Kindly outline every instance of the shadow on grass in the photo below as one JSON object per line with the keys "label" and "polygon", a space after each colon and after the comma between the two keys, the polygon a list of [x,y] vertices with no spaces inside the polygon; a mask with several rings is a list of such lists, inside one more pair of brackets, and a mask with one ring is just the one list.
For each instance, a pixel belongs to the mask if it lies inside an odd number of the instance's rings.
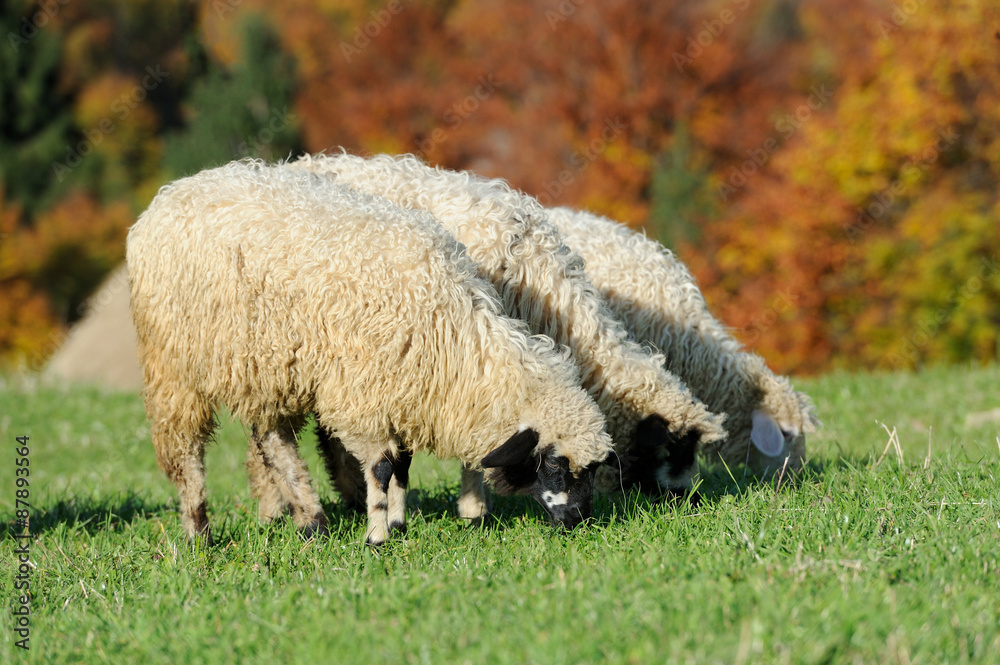
{"label": "shadow on grass", "polygon": [[701,483],[698,488],[702,507],[710,506],[727,496],[738,497],[758,491],[793,491],[805,485],[817,482],[822,478],[830,467],[846,467],[865,464],[868,460],[853,460],[839,459],[831,461],[809,461],[800,471],[790,472],[778,472],[761,476],[753,473],[749,468],[742,465],[728,469],[722,465],[702,466],[700,473]]}
{"label": "shadow on grass", "polygon": [[[635,489],[614,497],[595,495],[594,512],[588,525],[599,528],[645,512],[661,512],[666,508],[674,507],[681,511],[710,511],[727,496],[738,497],[762,491],[772,492],[777,485],[781,492],[794,491],[805,484],[818,482],[829,468],[849,468],[870,463],[868,456],[856,459],[842,458],[825,461],[810,461],[804,469],[796,473],[775,474],[770,476],[756,476],[743,466],[727,470],[724,466],[702,467],[699,491],[700,502],[692,502],[686,497],[643,495]],[[407,495],[407,521],[411,522],[417,515],[422,522],[459,522],[457,507],[460,490],[458,485],[441,484],[427,488],[409,488]],[[491,512],[479,526],[498,531],[521,527],[526,519],[548,525],[551,521],[539,502],[528,496],[501,496],[490,491],[489,496]],[[331,538],[340,538],[355,531],[368,520],[363,510],[342,502],[335,496],[322,504],[329,521]],[[213,531],[220,541],[238,537],[240,527],[228,519],[221,524],[213,522]],[[261,530],[279,528],[290,519],[286,514],[285,519],[272,525],[258,525]]]}
{"label": "shadow on grass", "polygon": [[[91,535],[101,532],[122,532],[128,524],[175,510],[164,502],[154,502],[133,493],[129,492],[100,498],[84,497],[72,497],[61,499],[50,505],[33,507],[30,518],[30,532],[35,535],[45,533],[63,525],[72,529],[78,529]],[[11,520],[8,524],[8,533],[15,535],[16,523]]]}
{"label": "shadow on grass", "polygon": [[466,524],[472,528],[484,528],[504,530],[513,520],[515,516],[519,517],[525,513],[524,507],[535,502],[529,498],[517,496],[509,497],[500,496],[488,490],[488,497],[490,512],[484,519],[468,522],[458,516],[458,501],[460,493],[460,485],[440,485],[430,489],[412,489],[408,492],[407,503],[409,515],[419,514],[424,521],[431,522],[440,520]]}

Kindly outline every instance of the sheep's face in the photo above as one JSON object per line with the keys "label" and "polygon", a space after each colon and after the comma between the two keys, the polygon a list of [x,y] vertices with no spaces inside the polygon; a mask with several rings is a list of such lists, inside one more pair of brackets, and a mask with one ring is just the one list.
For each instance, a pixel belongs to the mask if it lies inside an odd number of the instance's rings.
{"label": "sheep's face", "polygon": [[671,433],[665,420],[656,414],[640,420],[632,437],[628,454],[621,457],[620,462],[612,459],[607,463],[616,467],[620,463],[620,488],[625,491],[634,486],[645,494],[660,495],[666,492],[677,495],[685,494],[690,491],[698,471],[696,452],[700,435],[695,430],[683,435]]}
{"label": "sheep's face", "polygon": [[797,471],[802,467],[805,455],[805,433],[793,424],[781,424],[771,415],[761,410],[753,412],[750,437],[751,443],[748,454],[748,465],[757,473],[763,476],[769,475],[786,467],[790,471]]}
{"label": "sheep's face", "polygon": [[593,479],[597,463],[577,474],[571,472],[568,458],[556,454],[551,446],[537,451],[539,436],[535,430],[528,428],[520,431],[498,448],[487,455],[482,462],[483,468],[492,469],[487,478],[499,494],[524,494],[533,496],[547,511],[554,526],[572,529],[592,515],[593,492]]}

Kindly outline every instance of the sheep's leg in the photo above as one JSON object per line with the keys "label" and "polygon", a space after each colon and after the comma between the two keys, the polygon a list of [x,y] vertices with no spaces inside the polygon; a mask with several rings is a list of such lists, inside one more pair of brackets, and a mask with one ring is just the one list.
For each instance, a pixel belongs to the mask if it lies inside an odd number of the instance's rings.
{"label": "sheep's leg", "polygon": [[327,520],[321,506],[318,494],[312,486],[307,467],[298,453],[295,437],[295,428],[287,420],[262,434],[254,427],[251,436],[251,445],[257,448],[263,465],[272,472],[280,494],[287,499],[292,508],[292,516],[295,524],[306,536],[323,535],[327,533]]}
{"label": "sheep's leg", "polygon": [[463,464],[461,474],[461,488],[458,503],[458,510],[460,518],[469,520],[473,523],[480,523],[489,511],[486,497],[482,471],[475,471]]}
{"label": "sheep's leg", "polygon": [[258,519],[263,524],[267,524],[277,519],[283,515],[288,505],[288,499],[281,493],[279,480],[265,462],[259,446],[253,443],[248,448],[246,467],[252,496],[258,500]]}
{"label": "sheep's leg", "polygon": [[207,515],[204,458],[205,445],[215,426],[211,405],[195,393],[182,388],[167,386],[161,383],[146,390],[146,406],[151,422],[151,436],[157,458],[158,465],[179,492],[181,523],[190,538],[203,540],[207,545],[212,542]]}
{"label": "sheep's leg", "polygon": [[362,512],[366,505],[366,485],[365,474],[358,459],[348,452],[340,438],[336,437],[321,425],[317,424],[317,447],[329,477],[334,488],[341,498],[341,505],[355,512]]}
{"label": "sheep's leg", "polygon": [[383,544],[388,536],[388,499],[387,492],[392,473],[392,464],[389,458],[385,456],[370,464],[365,464],[366,487],[366,505],[368,517],[368,525],[366,533],[366,545],[373,547],[377,547]]}
{"label": "sheep's leg", "polygon": [[367,486],[366,497],[369,522],[366,534],[366,544],[372,547],[380,547],[386,540],[392,531],[402,531],[405,527],[405,495],[410,459],[409,453],[403,453],[402,458],[393,449],[387,449],[377,458],[363,463]]}
{"label": "sheep's leg", "polygon": [[390,534],[395,533],[406,534],[406,496],[409,478],[409,469],[412,459],[412,453],[406,450],[401,450],[393,462],[393,475],[387,492],[388,504],[387,517]]}

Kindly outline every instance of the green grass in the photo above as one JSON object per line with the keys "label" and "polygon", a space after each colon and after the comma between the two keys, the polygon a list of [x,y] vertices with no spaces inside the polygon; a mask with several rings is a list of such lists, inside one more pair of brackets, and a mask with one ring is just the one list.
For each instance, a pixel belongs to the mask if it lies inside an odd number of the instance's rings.
{"label": "green grass", "polygon": [[[596,522],[566,536],[549,529],[539,508],[524,499],[495,500],[496,524],[484,529],[468,528],[456,520],[458,466],[420,456],[414,463],[408,536],[375,555],[363,546],[364,520],[340,511],[319,468],[310,436],[302,446],[327,504],[333,533],[329,541],[304,543],[288,523],[263,528],[256,523],[243,469],[245,434],[239,423],[225,423],[208,455],[210,517],[220,544],[207,550],[190,548],[181,533],[174,491],[156,467],[140,399],[135,395],[39,386],[33,379],[0,379],[0,441],[6,448],[0,470],[0,520],[13,520],[15,436],[31,436],[32,571],[31,651],[14,649],[9,614],[0,636],[0,662],[67,663],[642,663],[1000,663],[1000,453],[997,420],[966,426],[966,416],[1000,407],[1000,367],[965,367],[895,375],[833,375],[796,384],[813,395],[826,428],[808,441],[812,461],[803,476],[779,489],[745,477],[742,470],[706,469],[701,508],[655,504],[634,495],[596,504]],[[14,541],[6,532],[0,544],[0,590],[5,601],[13,596]],[[889,437],[876,421],[897,430],[903,460],[893,451],[877,464]]]}

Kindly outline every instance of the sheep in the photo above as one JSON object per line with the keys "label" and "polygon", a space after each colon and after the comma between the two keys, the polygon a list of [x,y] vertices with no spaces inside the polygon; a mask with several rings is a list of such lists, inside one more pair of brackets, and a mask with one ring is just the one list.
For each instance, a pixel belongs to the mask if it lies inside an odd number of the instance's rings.
{"label": "sheep", "polygon": [[321,176],[244,161],[205,171],[164,186],[127,235],[131,306],[145,386],[144,399],[158,464],[179,491],[182,524],[190,537],[210,539],[205,496],[204,447],[215,426],[214,408],[223,404],[250,429],[250,460],[267,474],[254,492],[272,502],[278,494],[291,505],[294,524],[308,536],[326,532],[327,521],[296,444],[296,434],[311,411],[363,466],[368,519],[366,542],[374,547],[405,527],[405,495],[411,454],[422,450],[460,459],[469,469],[488,469],[497,491],[528,493],[541,501],[555,525],[572,528],[591,514],[593,471],[613,450],[600,410],[580,386],[578,367],[548,339],[529,335],[523,323],[504,317],[496,290],[480,276],[458,243],[425,215],[361,193]]}
{"label": "sheep", "polygon": [[789,379],[774,374],[759,355],[746,351],[710,313],[705,300],[689,270],[673,253],[645,235],[607,218],[566,208],[548,209],[548,219],[560,230],[569,246],[583,257],[589,278],[633,336],[641,342],[651,343],[665,354],[667,368],[681,378],[711,410],[726,414],[727,439],[711,442],[701,449],[705,457],[732,465],[744,463],[763,476],[787,464],[792,471],[801,468],[805,457],[805,436],[820,424],[810,397],[793,389]]}
{"label": "sheep", "polygon": [[[636,485],[648,492],[684,493],[690,491],[697,473],[696,448],[725,436],[721,417],[712,413],[674,376],[663,368],[664,359],[630,341],[621,323],[614,318],[585,275],[581,258],[565,246],[558,231],[546,220],[545,211],[535,199],[514,190],[501,180],[488,180],[470,173],[429,167],[415,157],[380,155],[368,158],[339,153],[303,157],[284,166],[289,169],[337,176],[336,180],[371,194],[378,194],[403,207],[427,211],[465,247],[481,273],[500,291],[505,313],[526,321],[533,333],[545,335],[568,347],[582,371],[582,382],[604,414],[616,451],[615,465],[602,466],[594,483],[597,490],[608,494]],[[479,519],[487,513],[486,502],[474,468],[464,470],[459,515],[467,519]],[[351,469],[337,468],[337,439],[319,431],[320,449],[332,470],[333,485],[356,504],[362,499],[349,493],[362,485],[345,479]]]}

